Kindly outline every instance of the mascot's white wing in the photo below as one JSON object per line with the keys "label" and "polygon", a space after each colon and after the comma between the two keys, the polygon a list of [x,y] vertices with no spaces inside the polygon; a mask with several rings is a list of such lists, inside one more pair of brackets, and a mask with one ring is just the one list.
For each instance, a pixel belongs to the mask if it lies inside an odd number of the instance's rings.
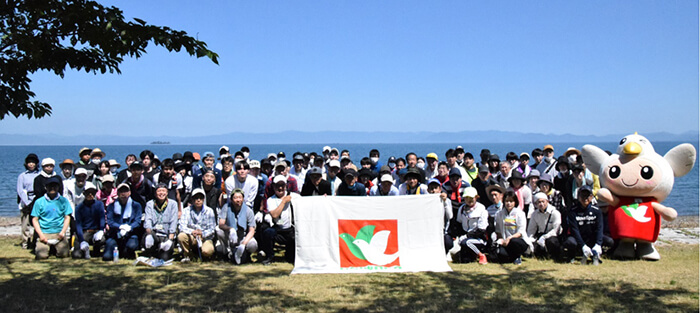
{"label": "mascot's white wing", "polygon": [[581,151],[581,155],[585,164],[590,171],[597,175],[601,175],[601,167],[605,160],[609,157],[607,153],[603,150],[593,145],[586,144],[588,145],[584,145]]}
{"label": "mascot's white wing", "polygon": [[665,154],[664,159],[666,159],[671,166],[673,170],[675,177],[680,177],[685,175],[691,171],[694,165],[696,158],[696,151],[693,145],[686,143],[677,146],[673,148]]}

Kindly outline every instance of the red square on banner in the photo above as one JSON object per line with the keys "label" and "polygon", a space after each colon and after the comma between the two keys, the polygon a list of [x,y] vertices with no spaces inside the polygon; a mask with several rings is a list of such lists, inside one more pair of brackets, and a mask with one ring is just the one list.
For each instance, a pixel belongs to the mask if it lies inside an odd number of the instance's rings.
{"label": "red square on banner", "polygon": [[399,255],[397,220],[338,220],[340,263],[341,268],[373,266],[389,267],[400,266]]}

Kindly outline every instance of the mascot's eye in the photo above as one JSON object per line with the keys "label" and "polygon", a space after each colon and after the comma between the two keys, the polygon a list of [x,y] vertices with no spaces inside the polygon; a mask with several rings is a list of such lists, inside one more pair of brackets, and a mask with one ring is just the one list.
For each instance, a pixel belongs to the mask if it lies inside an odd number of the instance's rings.
{"label": "mascot's eye", "polygon": [[619,144],[621,145],[625,143],[627,140],[627,138],[623,138],[620,142]]}
{"label": "mascot's eye", "polygon": [[614,166],[609,169],[609,174],[610,178],[615,179],[619,177],[621,172],[620,167],[618,166]]}
{"label": "mascot's eye", "polygon": [[653,169],[649,166],[643,166],[641,170],[641,176],[646,180],[648,180],[652,178],[653,174]]}

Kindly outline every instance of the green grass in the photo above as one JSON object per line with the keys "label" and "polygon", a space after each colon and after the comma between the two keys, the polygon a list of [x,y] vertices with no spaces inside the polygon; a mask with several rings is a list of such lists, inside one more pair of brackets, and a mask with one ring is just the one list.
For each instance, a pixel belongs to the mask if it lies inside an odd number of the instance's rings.
{"label": "green grass", "polygon": [[35,262],[32,255],[16,246],[17,237],[0,237],[0,311],[9,312],[61,311],[106,312],[209,312],[243,311],[262,312],[334,311],[352,312],[381,311],[404,312],[413,311],[528,312],[574,311],[581,312],[644,312],[665,311],[698,312],[699,257],[697,245],[678,244],[660,247],[662,261],[656,262],[606,260],[599,267],[563,264],[525,258],[522,266],[491,264],[480,266],[476,264],[453,264],[451,273],[289,275],[292,264],[276,263],[267,267],[257,264],[238,266],[220,262],[179,264],[164,268],[156,269],[132,266],[130,260],[123,260],[118,264],[106,263],[94,258],[90,260],[51,259]]}

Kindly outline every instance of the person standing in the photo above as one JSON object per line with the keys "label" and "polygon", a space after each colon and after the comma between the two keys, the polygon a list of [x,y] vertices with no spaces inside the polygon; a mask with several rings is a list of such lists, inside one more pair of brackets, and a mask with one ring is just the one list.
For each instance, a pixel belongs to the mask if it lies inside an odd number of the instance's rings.
{"label": "person standing", "polygon": [[18,176],[17,185],[18,206],[20,211],[20,228],[21,240],[20,244],[23,249],[28,249],[34,231],[30,226],[31,222],[30,214],[32,209],[31,204],[35,198],[34,189],[34,180],[39,173],[38,166],[39,162],[38,155],[31,153],[26,156],[24,164],[25,171]]}

